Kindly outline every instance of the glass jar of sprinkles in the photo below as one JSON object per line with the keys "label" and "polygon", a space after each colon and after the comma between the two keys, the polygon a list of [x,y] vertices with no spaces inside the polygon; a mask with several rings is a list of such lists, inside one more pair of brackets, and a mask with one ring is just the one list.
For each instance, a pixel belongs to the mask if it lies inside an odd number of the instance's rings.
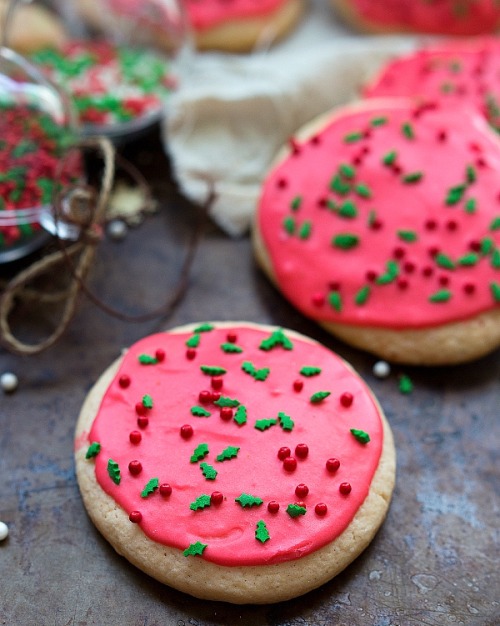
{"label": "glass jar of sprinkles", "polygon": [[40,225],[44,213],[50,213],[57,191],[68,185],[73,185],[83,177],[83,166],[78,151],[67,151],[73,145],[78,135],[76,118],[70,103],[44,76],[23,57],[3,46],[0,50],[0,263],[16,260],[30,253],[48,240],[49,235]]}

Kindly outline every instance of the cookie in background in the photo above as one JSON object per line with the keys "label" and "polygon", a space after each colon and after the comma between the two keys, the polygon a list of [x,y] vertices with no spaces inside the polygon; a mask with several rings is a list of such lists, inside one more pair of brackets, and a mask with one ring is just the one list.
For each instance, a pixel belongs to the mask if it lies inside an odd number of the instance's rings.
{"label": "cookie in background", "polygon": [[427,0],[329,0],[337,13],[350,25],[358,31],[374,33],[394,33],[399,32],[461,36],[476,35],[495,32],[500,27],[500,5],[494,0],[439,0],[434,2]]}
{"label": "cookie in background", "polygon": [[278,158],[264,182],[256,214],[254,237],[256,258],[268,276],[289,301],[303,313],[346,342],[391,361],[419,365],[444,365],[465,362],[482,356],[500,347],[500,139],[479,113],[467,107],[448,107],[436,102],[395,99],[367,100],[333,111],[302,129]]}

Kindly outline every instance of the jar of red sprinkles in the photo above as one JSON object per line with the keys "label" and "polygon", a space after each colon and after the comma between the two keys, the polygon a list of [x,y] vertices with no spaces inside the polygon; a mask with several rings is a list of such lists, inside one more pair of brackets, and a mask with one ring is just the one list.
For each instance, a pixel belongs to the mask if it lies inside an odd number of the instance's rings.
{"label": "jar of red sprinkles", "polygon": [[0,51],[0,262],[4,263],[19,259],[34,250],[46,241],[49,236],[41,227],[41,219],[44,213],[50,212],[57,193],[68,185],[74,185],[83,178],[83,165],[78,151],[69,149],[74,145],[78,135],[77,119],[71,104],[63,93],[43,76],[41,72],[24,58],[8,48],[2,47]]}

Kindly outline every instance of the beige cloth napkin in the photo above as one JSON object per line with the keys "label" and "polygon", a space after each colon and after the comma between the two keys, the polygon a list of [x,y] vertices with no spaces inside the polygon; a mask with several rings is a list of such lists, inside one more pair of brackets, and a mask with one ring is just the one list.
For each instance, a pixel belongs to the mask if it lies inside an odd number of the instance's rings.
{"label": "beige cloth napkin", "polygon": [[229,236],[241,236],[248,231],[257,203],[262,182],[277,152],[302,125],[323,112],[357,98],[360,86],[391,56],[411,49],[417,45],[416,38],[387,36],[369,37],[354,34],[336,20],[333,11],[325,1],[312,1],[308,15],[300,27],[281,44],[266,50],[259,50],[249,55],[227,55],[218,53],[182,54],[179,61],[180,88],[167,102],[164,126],[164,144],[171,161],[173,173],[182,192],[195,203],[202,205],[212,184],[216,194],[211,217]]}

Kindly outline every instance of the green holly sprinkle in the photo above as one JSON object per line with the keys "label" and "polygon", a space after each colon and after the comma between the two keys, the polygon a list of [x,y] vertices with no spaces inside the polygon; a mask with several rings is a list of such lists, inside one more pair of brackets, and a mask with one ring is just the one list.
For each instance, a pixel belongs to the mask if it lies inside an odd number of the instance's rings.
{"label": "green holly sprinkle", "polygon": [[336,174],[332,179],[330,183],[330,189],[340,195],[344,196],[348,194],[351,188],[350,184],[344,181],[340,175]]}
{"label": "green holly sprinkle", "polygon": [[288,216],[283,219],[283,227],[286,232],[291,235],[293,235],[295,231],[295,227],[296,227],[294,218],[290,216]]}
{"label": "green holly sprinkle", "polygon": [[467,199],[464,206],[466,213],[471,214],[475,213],[477,206],[477,202],[475,198],[470,198],[468,199]]}
{"label": "green holly sprinkle", "polygon": [[186,346],[190,348],[196,348],[199,346],[201,337],[200,334],[194,334],[194,335],[187,339],[185,343]]}
{"label": "green holly sprinkle", "polygon": [[472,252],[464,255],[458,259],[457,263],[462,266],[472,266],[476,265],[479,260],[479,256]]}
{"label": "green holly sprinkle", "polygon": [[349,233],[342,233],[333,237],[332,241],[332,245],[335,247],[347,250],[356,247],[359,243],[359,236]]}
{"label": "green holly sprinkle", "polygon": [[198,333],[209,332],[213,330],[214,329],[214,325],[209,323],[203,323],[194,329],[194,333]]}
{"label": "green holly sprinkle", "polygon": [[190,504],[190,509],[195,511],[197,510],[201,510],[210,506],[211,504],[211,499],[210,495],[204,494],[200,495],[195,501]]}
{"label": "green holly sprinkle", "polygon": [[368,300],[371,293],[371,288],[367,285],[363,287],[355,294],[355,296],[354,300],[356,305],[361,306],[365,304]]}
{"label": "green holly sprinkle", "polygon": [[225,353],[232,354],[242,353],[244,349],[240,347],[235,344],[228,342],[227,343],[223,343],[219,346]]}
{"label": "green holly sprinkle", "polygon": [[157,478],[153,478],[147,482],[143,489],[141,493],[141,497],[144,498],[154,493],[155,490],[158,489],[159,485],[159,479]]}
{"label": "green holly sprinkle", "polygon": [[394,281],[398,277],[399,273],[399,267],[396,261],[390,260],[386,264],[386,272],[383,274],[377,277],[375,282],[379,285],[383,285],[388,284]]}
{"label": "green holly sprinkle", "polygon": [[345,178],[349,179],[353,179],[356,175],[356,171],[354,167],[349,164],[344,163],[339,166],[339,171]]}
{"label": "green holly sprinkle", "polygon": [[435,303],[443,303],[447,302],[451,299],[452,293],[448,290],[446,290],[442,289],[444,290],[439,290],[433,294],[429,296],[429,301]]}
{"label": "green holly sprinkle", "polygon": [[485,255],[491,253],[495,246],[493,239],[489,237],[486,237],[481,240],[481,247],[480,249],[482,254]]}
{"label": "green holly sprinkle", "polygon": [[220,407],[229,407],[233,408],[239,406],[240,402],[236,399],[233,399],[229,397],[225,396],[221,396],[218,400],[214,401],[214,404]]}
{"label": "green holly sprinkle", "polygon": [[445,269],[454,270],[455,268],[455,264],[452,259],[448,256],[442,253],[438,253],[434,258],[435,261],[438,266]]}
{"label": "green holly sprinkle", "polygon": [[367,444],[370,440],[370,437],[368,433],[362,430],[361,430],[354,428],[350,429],[351,434],[355,437],[356,440],[363,444]]}
{"label": "green holly sprinkle", "polygon": [[87,459],[93,458],[97,456],[101,449],[101,444],[98,442],[95,442],[91,443],[87,450],[85,457]]}
{"label": "green holly sprinkle", "polygon": [[278,412],[278,417],[280,424],[281,428],[285,431],[292,431],[294,427],[294,421],[286,414],[282,412]]}
{"label": "green holly sprinkle", "polygon": [[386,124],[388,120],[387,119],[386,117],[376,117],[378,118],[373,118],[370,122],[370,124],[374,127],[378,127]]}
{"label": "green holly sprinkle", "polygon": [[259,520],[256,525],[255,536],[256,539],[262,543],[266,542],[270,539],[270,535],[268,531],[267,527],[264,521],[263,520]]}
{"label": "green holly sprinkle", "polygon": [[210,417],[211,413],[202,407],[200,406],[194,406],[192,407],[191,407],[190,411],[193,416],[200,417]]}
{"label": "green holly sprinkle", "polygon": [[305,366],[300,369],[300,374],[307,377],[315,376],[320,374],[322,370],[318,367],[310,366]]}
{"label": "green holly sprinkle", "polygon": [[419,182],[423,177],[423,173],[419,171],[415,171],[417,172],[413,172],[403,175],[402,178],[402,182],[406,184],[410,184]]}
{"label": "green holly sprinkle", "polygon": [[300,196],[295,196],[292,200],[290,204],[290,208],[294,211],[298,210],[300,207],[302,203],[302,197]]}
{"label": "green holly sprinkle", "polygon": [[477,178],[477,176],[476,171],[474,167],[470,165],[468,165],[466,169],[466,179],[469,184],[471,184],[475,182]]}
{"label": "green holly sprinkle", "polygon": [[332,393],[328,391],[319,391],[315,393],[310,397],[310,402],[314,404],[318,404],[320,403]]}
{"label": "green holly sprinkle", "polygon": [[109,458],[107,466],[108,475],[115,484],[119,485],[121,480],[121,476],[120,469],[118,463]]}
{"label": "green holly sprinkle", "polygon": [[202,443],[197,446],[193,452],[192,456],[190,458],[190,462],[193,463],[197,462],[203,459],[209,452],[209,448],[207,443]]}
{"label": "green holly sprinkle", "polygon": [[413,391],[414,387],[413,383],[409,376],[405,374],[402,374],[399,378],[399,382],[398,384],[400,393],[407,395],[411,393]]}
{"label": "green holly sprinkle", "polygon": [[355,191],[357,195],[363,198],[368,199],[372,197],[372,192],[369,187],[365,184],[363,183],[359,183],[359,184],[355,186]]}
{"label": "green holly sprinkle", "polygon": [[402,240],[406,242],[413,242],[417,241],[418,237],[417,233],[415,231],[407,230],[398,230],[397,233],[398,237]]}
{"label": "green holly sprinkle", "polygon": [[349,219],[355,218],[358,214],[357,208],[355,204],[352,200],[347,200],[339,206],[338,210],[338,214],[342,217]]}
{"label": "green holly sprinkle", "polygon": [[217,366],[213,366],[201,365],[200,368],[203,373],[207,375],[213,376],[217,376],[222,375],[226,373],[226,369],[222,367]]}
{"label": "green holly sprinkle", "polygon": [[157,364],[158,362],[157,358],[146,354],[142,354],[138,356],[138,360],[140,364],[145,365],[150,365]]}
{"label": "green holly sprinkle", "polygon": [[149,409],[153,408],[153,401],[152,397],[148,394],[147,394],[143,396],[142,400],[142,404],[145,408]]}
{"label": "green holly sprinkle", "polygon": [[500,228],[500,216],[496,216],[492,221],[489,227],[489,230],[492,231],[499,230]]}
{"label": "green holly sprinkle", "polygon": [[331,307],[335,309],[339,314],[342,310],[342,302],[341,295],[336,291],[332,291],[328,296],[328,301]]}
{"label": "green holly sprinkle", "polygon": [[353,132],[344,136],[344,142],[347,143],[354,143],[360,141],[363,137],[363,133],[359,132]]}
{"label": "green holly sprinkle", "polygon": [[289,504],[287,507],[286,511],[289,515],[290,517],[295,518],[301,515],[305,515],[306,513],[306,508],[297,504]]}
{"label": "green holly sprinkle", "polygon": [[260,350],[268,351],[278,346],[280,346],[287,350],[293,350],[293,344],[286,336],[282,329],[278,329],[271,334],[268,338],[263,340],[259,346]]}
{"label": "green holly sprinkle", "polygon": [[270,372],[270,368],[265,368],[257,369],[250,361],[246,361],[242,363],[242,370],[246,373],[253,377],[256,381],[265,381]]}
{"label": "green holly sprinkle", "polygon": [[493,252],[491,256],[491,266],[496,269],[500,269],[500,249],[496,248]]}
{"label": "green holly sprinkle", "polygon": [[500,284],[496,282],[491,282],[490,284],[490,288],[493,298],[496,303],[500,302]]}
{"label": "green holly sprinkle", "polygon": [[301,239],[307,239],[310,237],[312,230],[312,222],[310,221],[305,221],[301,226],[298,233],[298,237]]}
{"label": "green holly sprinkle", "polygon": [[391,166],[394,164],[397,158],[397,152],[395,151],[391,151],[387,153],[382,157],[382,162],[384,165]]}
{"label": "green holly sprinkle", "polygon": [[261,498],[248,494],[242,493],[239,497],[234,500],[238,503],[244,508],[248,508],[254,506],[258,506],[262,505],[263,501]]}
{"label": "green holly sprinkle", "polygon": [[448,190],[445,202],[446,205],[451,206],[458,204],[462,199],[467,187],[463,184],[462,184],[452,187]]}
{"label": "green holly sprinkle", "polygon": [[210,465],[206,462],[202,462],[201,464],[200,462],[200,468],[204,477],[208,480],[215,480],[216,477],[218,472]]}
{"label": "green holly sprinkle", "polygon": [[218,456],[217,454],[216,460],[220,462],[222,462],[226,460],[230,460],[237,457],[237,455],[240,449],[239,447],[229,446],[228,445]]}
{"label": "green holly sprinkle", "polygon": [[247,410],[245,406],[241,405],[237,408],[237,409],[233,419],[240,426],[246,423],[247,421]]}
{"label": "green holly sprinkle", "polygon": [[278,420],[276,419],[262,419],[256,421],[254,427],[260,431],[264,431],[273,426],[277,424]]}
{"label": "green holly sprinkle", "polygon": [[191,544],[188,548],[183,551],[183,555],[186,557],[191,556],[202,555],[208,544],[204,544],[198,541],[197,543]]}
{"label": "green holly sprinkle", "polygon": [[402,125],[401,130],[403,135],[408,139],[414,139],[415,137],[414,131],[412,125],[407,122]]}

